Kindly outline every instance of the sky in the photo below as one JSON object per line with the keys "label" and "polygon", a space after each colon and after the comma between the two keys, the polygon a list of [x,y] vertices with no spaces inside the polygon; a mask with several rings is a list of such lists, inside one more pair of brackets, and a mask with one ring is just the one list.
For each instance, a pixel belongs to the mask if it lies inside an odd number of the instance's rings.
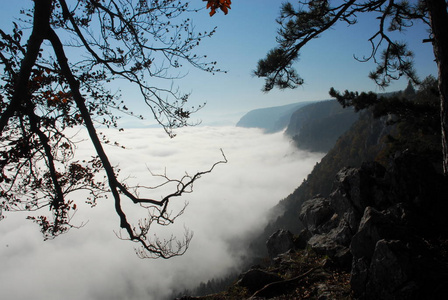
{"label": "sky", "polygon": [[[196,182],[193,192],[173,202],[173,209],[183,206],[184,202],[189,203],[185,213],[167,230],[182,238],[185,226],[195,234],[186,255],[166,260],[141,260],[134,254],[133,243],[118,239],[115,234],[119,229],[119,220],[114,211],[113,202],[102,199],[94,209],[82,204],[83,197],[75,197],[78,209],[72,224],[87,223],[80,229],[73,229],[53,240],[43,241],[38,226],[24,219],[27,213],[8,213],[6,218],[0,222],[0,286],[2,299],[68,300],[89,299],[93,300],[102,299],[162,300],[175,289],[194,288],[200,283],[225,274],[238,268],[245,251],[248,236],[260,231],[266,226],[268,210],[297,188],[323,154],[317,153],[312,154],[297,150],[281,132],[274,134],[263,134],[261,130],[222,126],[218,127],[203,126],[182,129],[176,139],[171,139],[158,128],[127,129],[123,132],[112,130],[104,131],[112,140],[116,139],[128,149],[106,146],[106,150],[113,164],[119,164],[123,178],[128,177],[128,183],[138,183],[150,186],[158,182],[150,174],[148,169],[157,174],[165,173],[175,179],[187,172],[191,174],[208,169],[214,162],[221,159],[221,147],[228,159],[228,164],[218,165],[212,173],[205,175]],[[88,141],[78,144],[77,154],[81,157],[89,157],[92,149]],[[129,217],[136,224],[136,215],[127,211]],[[81,132],[75,139],[83,140],[85,133]],[[153,228],[153,233],[164,234],[157,229]],[[159,191],[151,196],[158,197]]]}
{"label": "sky", "polygon": [[[368,77],[368,73],[375,68],[374,62],[362,63],[355,60],[353,56],[362,57],[368,55],[370,50],[368,38],[376,32],[377,28],[376,16],[360,17],[357,25],[349,27],[341,22],[305,47],[296,66],[299,74],[305,81],[304,85],[292,90],[279,91],[275,90],[265,94],[261,90],[264,82],[262,78],[257,78],[252,75],[258,61],[264,57],[266,53],[276,45],[275,39],[278,28],[276,21],[282,1],[276,0],[235,0],[227,16],[220,11],[211,18],[206,10],[189,15],[198,31],[210,30],[217,26],[217,32],[212,38],[204,40],[197,50],[201,54],[206,54],[211,61],[218,61],[218,67],[228,72],[213,75],[190,67],[185,70],[188,75],[174,83],[182,92],[191,93],[190,101],[193,106],[206,102],[207,106],[192,117],[193,121],[202,120],[204,125],[235,124],[241,116],[252,109],[282,105],[303,101],[329,99],[328,92],[331,87],[341,90],[369,91],[382,92]],[[415,65],[420,78],[437,74],[431,44],[421,42],[427,35],[426,28],[419,23],[401,35],[397,36],[397,40],[407,40],[415,54]],[[123,98],[131,109],[144,115],[146,119],[143,123],[133,120],[126,120],[125,125],[131,127],[154,124],[149,111],[133,88],[121,83],[117,86],[122,90]],[[0,12],[0,27],[10,26],[13,17],[18,15],[19,8],[28,7],[32,4],[31,0],[9,1]],[[394,91],[404,89],[408,81],[404,79],[393,84],[385,91]],[[202,7],[206,2],[195,0],[191,4]]]}

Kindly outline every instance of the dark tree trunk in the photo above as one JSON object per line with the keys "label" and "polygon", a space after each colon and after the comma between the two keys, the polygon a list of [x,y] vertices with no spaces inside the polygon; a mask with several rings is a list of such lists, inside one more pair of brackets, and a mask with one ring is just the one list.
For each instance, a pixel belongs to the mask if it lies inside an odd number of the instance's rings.
{"label": "dark tree trunk", "polygon": [[26,53],[24,59],[22,60],[20,70],[17,78],[15,84],[14,94],[11,101],[8,106],[2,114],[0,118],[0,135],[3,134],[3,130],[7,125],[9,120],[20,107],[21,103],[29,97],[27,88],[30,78],[32,69],[37,59],[42,44],[48,32],[52,10],[52,0],[41,0],[39,1],[35,1],[33,24],[33,29],[30,37],[27,43]]}
{"label": "dark tree trunk", "polygon": [[426,2],[429,12],[433,37],[433,47],[438,69],[438,86],[440,94],[441,106],[441,122],[443,157],[443,166],[444,174],[448,176],[448,21],[447,4],[445,0],[426,0]]}

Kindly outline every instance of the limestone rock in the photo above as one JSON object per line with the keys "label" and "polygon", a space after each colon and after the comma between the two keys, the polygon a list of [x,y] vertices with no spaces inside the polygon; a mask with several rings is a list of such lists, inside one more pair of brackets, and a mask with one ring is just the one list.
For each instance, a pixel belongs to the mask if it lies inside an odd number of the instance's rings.
{"label": "limestone rock", "polygon": [[353,236],[350,247],[352,253],[356,258],[365,257],[371,260],[375,247],[376,243],[381,239],[383,233],[390,229],[393,225],[389,218],[388,218],[382,213],[371,207],[367,207],[365,211],[364,215],[361,220],[358,232]]}
{"label": "limestone rock", "polygon": [[[370,299],[407,299],[403,296],[407,296],[412,291],[413,283],[408,282],[412,276],[412,272],[410,256],[410,251],[401,241],[397,240],[388,241],[388,240],[381,239],[376,244],[369,270],[369,279],[366,286],[366,296]],[[402,289],[407,286],[409,288]]]}
{"label": "limestone rock", "polygon": [[431,165],[409,154],[401,153],[392,162],[387,170],[376,162],[365,163],[359,168],[344,168],[337,174],[333,192],[326,198],[320,196],[306,201],[302,207],[299,218],[312,236],[307,236],[307,245],[320,254],[327,255],[334,262],[351,270],[351,286],[357,298],[364,299],[417,299],[426,298],[437,299],[444,294],[442,286],[448,282],[448,265],[445,260],[448,249],[448,219],[446,215],[448,204],[446,197],[448,193],[448,180],[434,170]]}
{"label": "limestone rock", "polygon": [[333,210],[328,199],[322,198],[314,198],[303,203],[301,211],[299,217],[306,229],[312,233],[322,233],[323,231],[321,227],[331,219],[334,214]]}
{"label": "limestone rock", "polygon": [[279,230],[272,234],[266,243],[267,248],[269,257],[273,259],[279,255],[288,251],[295,248],[294,239],[293,235],[290,231],[284,230]]}
{"label": "limestone rock", "polygon": [[312,236],[313,235],[309,230],[305,229],[303,229],[299,234],[295,242],[296,247],[299,249],[305,249],[307,246],[309,240]]}

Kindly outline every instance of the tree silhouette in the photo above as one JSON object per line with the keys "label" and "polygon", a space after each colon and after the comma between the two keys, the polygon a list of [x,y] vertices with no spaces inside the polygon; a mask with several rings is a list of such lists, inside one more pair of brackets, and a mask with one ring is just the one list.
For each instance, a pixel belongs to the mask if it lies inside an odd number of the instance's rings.
{"label": "tree silhouette", "polygon": [[[0,29],[0,63],[3,68],[0,84],[0,134],[0,194],[1,198],[0,217],[7,211],[21,210],[34,211],[49,208],[50,215],[28,217],[38,223],[46,239],[53,238],[73,228],[72,217],[77,208],[72,193],[81,190],[89,191],[87,202],[94,206],[99,198],[111,193],[124,235],[119,236],[137,243],[141,248],[136,251],[140,257],[165,258],[183,254],[188,247],[192,235],[186,232],[184,241],[172,237],[167,240],[147,237],[151,226],[157,224],[164,226],[171,224],[183,211],[173,215],[168,209],[169,202],[175,198],[192,191],[193,183],[203,175],[211,172],[216,165],[227,162],[225,156],[205,171],[175,179],[162,175],[165,184],[175,183],[175,190],[159,200],[139,198],[139,190],[143,187],[130,187],[118,179],[118,171],[111,163],[103,147],[108,140],[96,132],[96,125],[118,127],[116,110],[132,115],[123,101],[107,88],[107,83],[119,79],[134,84],[156,119],[170,136],[174,136],[173,129],[188,125],[190,115],[199,109],[186,107],[189,94],[180,94],[176,90],[156,87],[151,82],[157,79],[174,79],[181,75],[171,73],[186,63],[208,72],[217,72],[216,62],[204,63],[204,57],[192,53],[204,37],[211,37],[215,31],[194,33],[190,19],[183,19],[183,14],[192,11],[187,3],[177,0],[38,0],[32,9],[22,11],[23,27],[15,23],[11,34]],[[86,128],[96,153],[90,160],[79,161],[75,159],[75,145],[72,137],[65,132],[70,128]],[[149,217],[134,224],[130,221],[123,204],[126,200],[148,211]],[[23,42],[24,32],[30,32],[27,42]]]}
{"label": "tree silhouette", "polygon": [[368,75],[381,87],[387,87],[391,81],[406,76],[415,83],[419,82],[413,67],[413,53],[408,48],[406,43],[393,40],[391,33],[396,32],[402,32],[420,22],[427,26],[429,34],[427,39],[423,41],[432,43],[438,68],[438,87],[440,95],[441,109],[440,108],[442,139],[443,161],[444,172],[448,175],[448,30],[448,23],[447,2],[443,0],[423,0],[414,2],[393,0],[367,1],[346,0],[342,1],[314,0],[312,1],[298,1],[297,7],[289,2],[282,5],[281,12],[278,22],[280,26],[278,34],[278,46],[268,52],[267,56],[259,61],[254,75],[266,78],[264,90],[268,91],[275,87],[282,88],[293,88],[303,83],[302,79],[294,68],[294,63],[297,59],[300,51],[303,47],[339,22],[343,22],[350,26],[356,24],[358,18],[365,14],[375,15],[378,24],[377,31],[367,39],[371,45],[371,52],[366,57],[357,59],[364,62],[372,60],[377,64],[377,68]]}

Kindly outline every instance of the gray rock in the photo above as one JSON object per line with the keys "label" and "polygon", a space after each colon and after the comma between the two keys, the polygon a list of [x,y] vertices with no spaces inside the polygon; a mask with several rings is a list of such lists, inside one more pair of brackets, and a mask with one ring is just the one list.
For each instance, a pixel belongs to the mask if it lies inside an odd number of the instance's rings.
{"label": "gray rock", "polygon": [[279,230],[277,231],[271,235],[266,243],[267,248],[269,257],[273,259],[279,255],[288,251],[295,248],[294,239],[293,235],[290,231],[284,230]]}
{"label": "gray rock", "polygon": [[408,240],[409,234],[403,225],[407,222],[407,209],[401,204],[397,204],[384,211],[380,212],[372,207],[367,207],[364,215],[360,223],[359,230],[352,239],[350,249],[354,257],[352,265],[351,282],[351,286],[357,297],[364,299],[412,299],[417,294],[418,286],[410,279],[413,278],[412,267],[416,263],[411,260],[411,253],[409,247],[401,240]]}
{"label": "gray rock", "polygon": [[349,228],[353,235],[357,231],[362,214],[363,213],[358,211],[351,201],[349,195],[345,191],[341,189],[336,189],[330,196],[330,203],[331,207],[335,214],[336,215],[332,217],[338,219],[332,225],[333,227],[338,226],[341,220],[343,220],[344,224]]}
{"label": "gray rock", "polygon": [[[359,221],[363,214],[366,207],[369,206],[373,206],[382,209],[387,208],[391,203],[390,197],[385,192],[387,184],[385,179],[386,175],[386,169],[379,164],[375,162],[362,163],[361,168],[344,168],[337,174],[335,183],[336,189],[333,196],[333,202],[339,213],[349,212],[355,215],[355,220]],[[357,228],[357,225],[350,223],[352,228]],[[338,198],[337,195],[343,196]],[[346,203],[348,200],[350,203]]]}
{"label": "gray rock", "polygon": [[336,227],[329,231],[327,235],[337,243],[346,247],[350,245],[352,237],[353,237],[353,233],[348,223],[344,217],[339,221],[339,222],[337,227]]}
{"label": "gray rock", "polygon": [[303,229],[299,234],[296,240],[295,245],[298,249],[305,249],[307,246],[309,240],[312,236],[312,234],[309,230],[305,229]]}
{"label": "gray rock", "polygon": [[[399,299],[403,296],[401,290],[406,284],[412,275],[411,270],[411,265],[409,249],[399,240],[390,241],[382,239],[377,242],[373,256],[370,264],[368,280],[366,287],[366,298],[371,299]],[[405,294],[409,293],[409,289],[404,289]]]}
{"label": "gray rock", "polygon": [[354,257],[357,258],[365,257],[370,260],[373,254],[375,247],[376,243],[382,238],[382,233],[383,233],[393,226],[393,225],[390,219],[382,213],[371,207],[367,207],[363,216],[360,222],[359,229],[357,233],[353,237],[351,242],[350,249]]}
{"label": "gray rock", "polygon": [[404,153],[395,159],[387,170],[377,163],[364,163],[361,168],[344,168],[337,174],[332,193],[326,198],[319,196],[304,202],[299,217],[308,231],[303,233],[308,246],[320,254],[328,255],[331,261],[351,269],[351,286],[357,298],[364,299],[438,299],[446,297],[444,287],[448,281],[445,244],[447,239],[448,217],[446,219],[448,187],[448,179],[430,170],[432,166],[425,161],[420,161],[412,155]]}
{"label": "gray rock", "polygon": [[312,236],[308,242],[308,245],[319,254],[323,255],[327,255],[330,257],[334,256],[337,252],[339,250],[343,248],[343,246],[339,245],[335,240],[331,238],[326,234],[317,234]]}
{"label": "gray rock", "polygon": [[360,299],[364,298],[365,293],[366,285],[368,278],[369,268],[370,262],[367,258],[363,257],[359,258],[354,257],[352,261],[352,267],[351,272],[350,283],[351,287],[354,292]]}
{"label": "gray rock", "polygon": [[312,248],[315,252],[321,255],[326,255],[335,263],[340,267],[344,269],[350,269],[351,264],[352,256],[348,248],[336,242],[334,238],[330,235],[326,234],[322,234],[320,235],[316,235],[312,236],[308,242],[308,246]]}
{"label": "gray rock", "polygon": [[334,212],[330,204],[330,200],[323,198],[313,198],[303,203],[299,217],[306,229],[313,233],[322,233],[322,226],[330,220],[334,214]]}

